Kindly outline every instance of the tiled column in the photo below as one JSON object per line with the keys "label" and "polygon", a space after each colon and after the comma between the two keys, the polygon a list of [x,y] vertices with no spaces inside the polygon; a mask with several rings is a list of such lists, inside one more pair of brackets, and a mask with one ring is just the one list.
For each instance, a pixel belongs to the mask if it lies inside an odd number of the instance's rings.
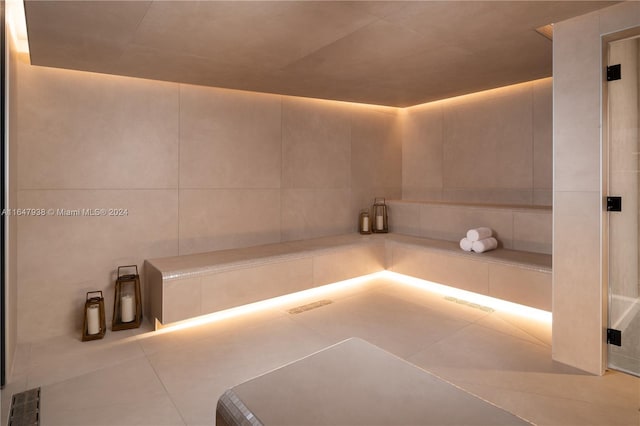
{"label": "tiled column", "polygon": [[601,137],[601,97],[602,69],[601,36],[635,26],[640,25],[640,2],[626,2],[605,9],[556,24],[554,30],[553,76],[554,80],[554,173],[553,304],[553,359],[595,374],[602,374],[605,368],[606,290],[603,278],[603,217],[601,175],[602,158]]}

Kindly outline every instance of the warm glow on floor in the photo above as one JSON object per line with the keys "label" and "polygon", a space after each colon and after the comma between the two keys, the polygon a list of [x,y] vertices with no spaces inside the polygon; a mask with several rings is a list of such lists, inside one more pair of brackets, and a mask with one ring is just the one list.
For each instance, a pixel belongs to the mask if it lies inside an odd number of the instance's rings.
{"label": "warm glow on floor", "polygon": [[491,308],[497,311],[505,312],[540,321],[551,323],[552,319],[552,312],[545,311],[495,298],[471,292],[447,286],[428,281],[389,271],[383,271],[381,274],[386,278],[402,284],[425,290],[445,296],[452,297]]}
{"label": "warm glow on floor", "polygon": [[488,307],[494,310],[513,314],[535,320],[550,323],[552,319],[552,313],[545,311],[471,292],[388,271],[379,272],[339,282],[238,307],[166,325],[156,323],[156,331],[148,334],[166,333],[185,329],[228,319],[257,312],[263,310],[277,308],[294,303],[327,297],[333,292],[364,285],[376,279],[384,279],[402,285],[407,285],[447,297],[451,297],[471,303]]}
{"label": "warm glow on floor", "polygon": [[322,298],[333,292],[350,288],[354,288],[365,284],[377,278],[382,278],[384,271],[379,272],[310,289],[242,306],[221,311],[186,320],[165,325],[158,323],[156,324],[157,332],[163,333],[175,331],[210,323],[256,312],[262,310],[276,308],[314,298]]}

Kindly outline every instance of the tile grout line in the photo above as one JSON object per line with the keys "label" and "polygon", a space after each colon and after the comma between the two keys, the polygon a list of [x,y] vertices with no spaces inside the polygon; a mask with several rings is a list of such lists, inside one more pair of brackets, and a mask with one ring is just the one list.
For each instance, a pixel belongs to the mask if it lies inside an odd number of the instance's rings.
{"label": "tile grout line", "polygon": [[[305,329],[312,333],[314,338],[321,340],[328,340],[331,344],[335,343],[333,337],[326,335],[310,326],[302,320],[303,316],[297,315],[286,314],[285,318],[286,317],[296,325]],[[345,339],[340,339],[337,341],[341,341]]]}
{"label": "tile grout line", "polygon": [[181,154],[181,113],[182,84],[178,84],[178,128],[177,143],[178,147],[177,154],[178,181],[177,188],[177,246],[176,251],[179,256],[180,254],[180,243],[181,239],[180,234],[180,197],[182,188],[181,187],[181,160],[180,162]]}
{"label": "tile grout line", "polygon": [[284,124],[284,97],[280,95],[280,164],[280,181],[278,190],[279,194],[279,241],[283,243],[283,191],[284,187],[283,183],[284,173],[284,134],[283,130]]}
{"label": "tile grout line", "polygon": [[97,368],[88,369],[85,371],[81,371],[50,382],[42,381],[39,383],[32,383],[29,381],[33,380],[32,375],[31,366],[27,373],[25,373],[25,388],[39,387],[43,388],[56,385],[63,384],[72,380],[75,380],[83,376],[96,373],[101,371],[134,361],[135,360],[145,357],[145,354],[141,347],[141,353],[136,356],[123,358],[111,363],[104,364]]}
{"label": "tile grout line", "polygon": [[171,403],[185,426],[189,424],[184,417],[183,414],[178,407],[175,402],[167,388],[164,382],[161,378],[158,372],[141,345],[140,344],[145,359],[151,368],[162,387],[167,397],[171,402]]}
{"label": "tile grout line", "polygon": [[411,359],[421,353],[426,351],[436,345],[450,338],[452,338],[464,330],[471,326],[475,324],[475,322],[468,321],[466,324],[455,330],[452,334],[448,334],[436,340],[430,344],[420,349],[414,353],[409,354],[408,353],[404,359],[413,364],[418,366],[420,368],[431,373],[431,371],[426,369],[427,368],[414,363]]}
{"label": "tile grout line", "polygon": [[[530,333],[526,330],[515,324],[509,321],[507,321],[501,318],[502,320],[506,322],[511,326],[526,334],[527,335],[538,342],[541,345],[548,348],[551,348],[551,345],[545,342],[539,338],[534,335]],[[478,324],[481,326],[483,325]]]}
{"label": "tile grout line", "polygon": [[508,325],[513,327],[522,332],[536,341],[537,342],[532,342],[528,340],[522,338],[496,329],[479,323],[480,320],[486,318],[495,313],[499,313],[496,311],[490,313],[473,321],[473,325],[474,324],[485,329],[493,331],[512,338],[518,339],[522,341],[537,345],[549,349],[552,347],[543,341],[525,330],[512,323],[501,318],[499,318],[508,324]]}
{"label": "tile grout line", "polygon": [[535,130],[536,116],[535,111],[536,107],[535,84],[531,82],[531,122],[532,126],[531,141],[531,157],[532,161],[531,166],[531,204],[534,205],[535,191],[534,192],[535,185],[535,171],[536,167],[535,154],[535,144],[536,146]]}
{"label": "tile grout line", "polygon": [[[567,401],[572,401],[581,403],[585,403],[591,405],[599,405],[610,407],[611,405],[601,402],[589,401],[585,399],[578,399],[565,396],[544,394],[540,392],[511,388],[513,387],[494,385],[495,384],[488,385],[484,383],[481,384],[464,380],[457,380],[458,383],[463,383],[467,385],[475,386],[479,386],[502,390],[506,390],[506,391],[524,394],[535,395],[541,397],[555,400],[559,399]],[[463,386],[459,386],[462,388],[466,390]]]}

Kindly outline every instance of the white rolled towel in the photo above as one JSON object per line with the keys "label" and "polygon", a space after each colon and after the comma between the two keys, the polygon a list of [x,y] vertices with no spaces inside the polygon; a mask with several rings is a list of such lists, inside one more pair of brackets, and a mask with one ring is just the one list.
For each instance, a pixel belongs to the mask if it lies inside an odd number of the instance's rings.
{"label": "white rolled towel", "polygon": [[492,236],[492,231],[490,228],[486,227],[481,227],[477,228],[471,229],[467,232],[466,238],[472,242],[481,240]]}
{"label": "white rolled towel", "polygon": [[472,249],[472,245],[473,243],[466,238],[462,238],[460,241],[460,248],[465,251],[469,253]]}
{"label": "white rolled towel", "polygon": [[472,250],[477,253],[481,253],[492,250],[497,248],[498,244],[497,240],[492,237],[479,240],[472,243]]}

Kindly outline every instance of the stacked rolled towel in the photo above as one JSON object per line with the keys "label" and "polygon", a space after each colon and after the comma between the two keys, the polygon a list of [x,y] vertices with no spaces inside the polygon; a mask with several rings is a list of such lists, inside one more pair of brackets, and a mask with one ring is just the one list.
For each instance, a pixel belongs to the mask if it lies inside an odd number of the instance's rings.
{"label": "stacked rolled towel", "polygon": [[481,253],[492,250],[497,248],[498,244],[497,240],[493,237],[489,237],[481,240],[475,241],[472,244],[472,250],[477,253]]}
{"label": "stacked rolled towel", "polygon": [[470,252],[472,249],[473,242],[472,242],[465,237],[461,239],[460,244],[461,249],[467,252]]}
{"label": "stacked rolled towel", "polygon": [[492,230],[487,227],[480,227],[478,228],[471,229],[467,231],[466,237],[469,241],[473,242],[492,237]]}
{"label": "stacked rolled towel", "polygon": [[460,241],[460,247],[466,252],[473,251],[477,253],[482,253],[490,250],[497,249],[498,243],[496,239],[492,237],[492,230],[487,227],[480,227],[468,230],[466,237]]}

